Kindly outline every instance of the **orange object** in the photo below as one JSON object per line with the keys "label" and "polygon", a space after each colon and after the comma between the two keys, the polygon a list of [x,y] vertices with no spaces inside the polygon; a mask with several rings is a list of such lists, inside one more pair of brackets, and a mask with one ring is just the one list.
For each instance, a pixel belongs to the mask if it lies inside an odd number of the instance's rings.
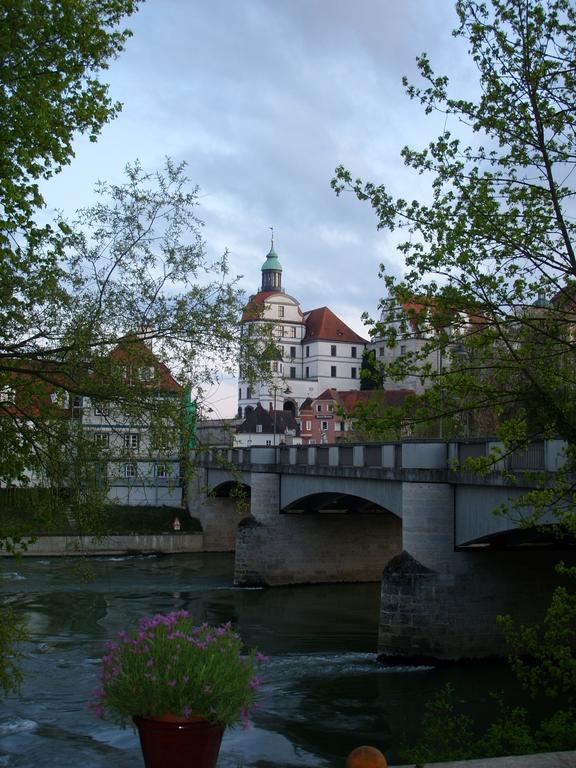
{"label": "orange object", "polygon": [[353,750],[348,756],[346,761],[345,768],[387,768],[387,761],[384,755],[376,748],[369,746],[360,746]]}

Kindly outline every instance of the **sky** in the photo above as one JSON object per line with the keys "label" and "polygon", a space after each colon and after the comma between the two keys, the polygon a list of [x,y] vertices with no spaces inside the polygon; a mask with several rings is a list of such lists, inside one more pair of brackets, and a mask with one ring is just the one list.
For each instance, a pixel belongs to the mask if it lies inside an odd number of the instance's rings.
{"label": "sky", "polygon": [[[444,115],[427,116],[403,91],[402,75],[417,83],[416,56],[426,50],[437,74],[448,74],[458,88],[466,90],[474,75],[463,41],[451,37],[457,22],[452,0],[148,0],[127,23],[134,33],[125,50],[104,75],[112,97],[124,103],[122,114],[104,128],[97,144],[80,137],[75,143],[75,159],[44,189],[48,206],[72,216],[74,209],[91,203],[96,180],[121,181],[125,164],[138,159],[146,170],[161,169],[166,156],[187,163],[188,176],[200,189],[200,215],[209,256],[216,256],[229,249],[231,271],[249,296],[260,288],[261,266],[270,247],[270,227],[274,226],[275,248],[283,266],[283,288],[300,301],[303,311],[327,305],[359,334],[368,337],[360,316],[364,311],[374,316],[385,289],[377,274],[381,263],[395,276],[402,274],[402,261],[395,249],[399,234],[377,230],[377,220],[369,205],[346,193],[337,198],[329,183],[340,163],[356,177],[387,185],[393,196],[425,197],[427,182],[404,167],[400,154],[402,146],[424,147],[446,126]],[[215,416],[233,416],[237,406],[235,381],[226,376],[210,395]]]}

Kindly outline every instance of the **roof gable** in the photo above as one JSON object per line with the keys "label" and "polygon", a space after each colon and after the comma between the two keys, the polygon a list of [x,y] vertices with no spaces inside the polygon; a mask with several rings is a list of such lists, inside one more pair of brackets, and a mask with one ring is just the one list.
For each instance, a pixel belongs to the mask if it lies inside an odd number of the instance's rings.
{"label": "roof gable", "polygon": [[304,317],[306,328],[304,341],[311,340],[324,340],[363,344],[367,344],[367,340],[358,335],[350,328],[327,307],[321,307],[305,313]]}

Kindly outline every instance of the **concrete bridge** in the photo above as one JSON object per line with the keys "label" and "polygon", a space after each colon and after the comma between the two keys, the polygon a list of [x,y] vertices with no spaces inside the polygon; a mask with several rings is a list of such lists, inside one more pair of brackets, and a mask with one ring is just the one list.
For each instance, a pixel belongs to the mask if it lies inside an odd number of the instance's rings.
{"label": "concrete bridge", "polygon": [[496,615],[509,612],[525,624],[539,619],[556,580],[554,563],[570,557],[571,551],[558,554],[558,543],[522,526],[522,520],[531,510],[515,510],[513,514],[494,516],[493,509],[535,487],[535,472],[550,480],[563,462],[563,445],[559,440],[534,444],[526,452],[502,459],[485,477],[454,469],[468,457],[486,455],[496,444],[492,442],[405,441],[401,443],[214,450],[202,457],[188,493],[190,513],[201,520],[208,549],[236,549],[235,580],[239,585],[276,585],[317,582],[382,580],[379,651],[392,656],[451,658],[505,654]]}

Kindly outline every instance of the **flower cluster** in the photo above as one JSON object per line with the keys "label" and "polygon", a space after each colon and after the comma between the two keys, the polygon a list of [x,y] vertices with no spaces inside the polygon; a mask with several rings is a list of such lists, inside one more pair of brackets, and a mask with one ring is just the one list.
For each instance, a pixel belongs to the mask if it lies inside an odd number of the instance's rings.
{"label": "flower cluster", "polygon": [[221,626],[200,625],[195,627],[189,613],[184,610],[140,619],[136,628],[129,632],[120,632],[117,642],[106,643],[106,654],[102,660],[101,687],[94,692],[90,707],[101,718],[108,713],[124,722],[135,716],[160,716],[168,714],[188,718],[200,716],[226,727],[241,722],[247,726],[250,710],[254,705],[261,679],[258,673],[261,663],[267,659],[261,654],[253,651],[245,656],[241,639],[229,623]]}

